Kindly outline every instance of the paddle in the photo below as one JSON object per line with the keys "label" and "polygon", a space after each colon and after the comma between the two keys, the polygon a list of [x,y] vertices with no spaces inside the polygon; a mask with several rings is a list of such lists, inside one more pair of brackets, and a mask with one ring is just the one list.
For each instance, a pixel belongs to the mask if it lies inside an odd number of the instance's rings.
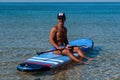
{"label": "paddle", "polygon": [[[58,51],[56,50],[61,50],[66,49],[65,48],[61,49],[49,50],[42,52],[37,52],[36,54],[40,55],[41,54],[49,52]],[[81,48],[89,48],[86,46],[78,46]],[[71,46],[67,48],[75,47],[76,46]]]}
{"label": "paddle", "polygon": [[[42,52],[37,52],[36,54],[40,55],[41,54],[49,52],[57,51],[58,50],[62,50],[60,49],[57,49],[53,50],[49,50]],[[63,47],[63,49],[64,49],[64,48]]]}

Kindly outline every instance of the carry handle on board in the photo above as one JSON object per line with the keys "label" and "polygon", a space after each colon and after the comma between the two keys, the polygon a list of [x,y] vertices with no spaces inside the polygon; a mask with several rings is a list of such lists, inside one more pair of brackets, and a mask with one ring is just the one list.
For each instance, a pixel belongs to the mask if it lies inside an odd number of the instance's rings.
{"label": "carry handle on board", "polygon": [[[49,52],[58,51],[56,50],[61,50],[66,49],[65,48],[61,49],[49,50],[42,52],[37,52],[36,54],[40,55],[41,54]],[[83,46],[79,46],[77,47],[84,48],[88,48],[88,46],[82,45]],[[68,48],[74,47],[76,46],[71,46]]]}

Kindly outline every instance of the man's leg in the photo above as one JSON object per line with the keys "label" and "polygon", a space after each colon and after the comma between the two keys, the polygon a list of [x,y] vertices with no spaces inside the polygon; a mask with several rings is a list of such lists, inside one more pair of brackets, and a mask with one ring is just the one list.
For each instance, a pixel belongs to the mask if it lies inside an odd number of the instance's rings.
{"label": "man's leg", "polygon": [[73,46],[73,52],[77,52],[81,58],[85,58],[89,60],[91,58],[86,57],[84,53],[79,47],[75,46],[74,48]]}
{"label": "man's leg", "polygon": [[77,62],[80,63],[81,63],[81,61],[75,57],[69,49],[64,49],[62,52],[62,54],[69,56],[72,60]]}

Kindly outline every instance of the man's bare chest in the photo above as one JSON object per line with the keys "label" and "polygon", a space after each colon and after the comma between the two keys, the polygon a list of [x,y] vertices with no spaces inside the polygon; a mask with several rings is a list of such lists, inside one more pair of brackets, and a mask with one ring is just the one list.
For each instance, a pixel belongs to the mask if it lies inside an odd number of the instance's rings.
{"label": "man's bare chest", "polygon": [[65,30],[63,29],[57,31],[57,36],[64,36],[65,34]]}

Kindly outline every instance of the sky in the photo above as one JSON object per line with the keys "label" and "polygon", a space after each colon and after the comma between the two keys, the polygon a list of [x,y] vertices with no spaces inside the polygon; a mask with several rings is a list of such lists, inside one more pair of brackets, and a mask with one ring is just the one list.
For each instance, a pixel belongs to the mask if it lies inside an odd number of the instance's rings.
{"label": "sky", "polygon": [[120,0],[0,0],[0,2],[120,2]]}

